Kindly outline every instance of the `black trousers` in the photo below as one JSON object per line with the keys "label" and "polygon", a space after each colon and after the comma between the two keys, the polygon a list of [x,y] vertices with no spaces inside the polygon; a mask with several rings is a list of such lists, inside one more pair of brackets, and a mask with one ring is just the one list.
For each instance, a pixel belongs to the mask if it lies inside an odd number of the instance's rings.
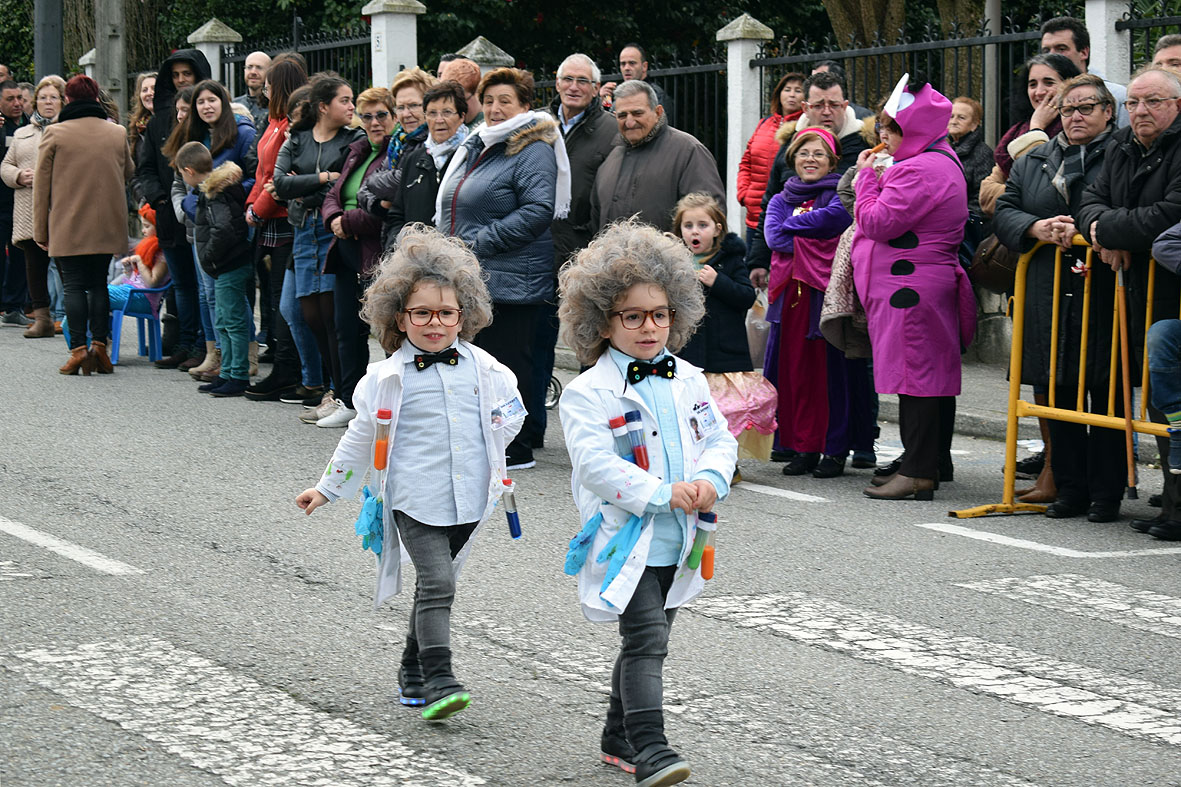
{"label": "black trousers", "polygon": [[[359,273],[342,265],[337,270],[334,292],[335,326],[341,370],[339,388],[335,393],[347,408],[353,409],[352,397],[356,386],[365,373],[369,360],[369,325],[359,317],[360,303],[364,290]],[[338,239],[337,243],[340,256],[351,256],[360,265],[360,246],[357,241],[349,239]]]}
{"label": "black trousers", "polygon": [[271,259],[270,270],[267,279],[267,287],[260,290],[260,313],[262,312],[261,303],[265,299],[271,314],[271,320],[268,335],[268,346],[273,348],[274,354],[272,373],[285,380],[299,381],[301,373],[299,356],[289,327],[279,310],[279,306],[284,280],[292,254],[291,243],[282,246],[274,247],[256,246],[257,267],[261,268],[266,267],[260,258],[269,254]]}
{"label": "black trousers", "polygon": [[[1168,471],[1167,461],[1162,461],[1163,484],[1162,491],[1162,517],[1167,520],[1176,520],[1181,519],[1181,475],[1174,475]],[[1163,413],[1149,404],[1148,412],[1151,422],[1166,424],[1167,420]],[[1169,453],[1169,438],[1157,436],[1156,440],[1159,453],[1162,458],[1167,458]],[[1121,434],[1121,457],[1124,451]]]}
{"label": "black trousers", "polygon": [[[1117,503],[1122,499],[1126,480],[1126,459],[1125,436],[1121,431],[1053,420],[1049,420],[1048,425],[1052,447],[1051,466],[1059,500],[1073,506],[1085,506],[1089,503]],[[1108,383],[1103,383],[1087,389],[1086,412],[1106,414]],[[1056,392],[1058,406],[1073,409],[1076,403],[1077,386],[1059,386]],[[1122,397],[1116,392],[1116,416],[1123,416]]]}
{"label": "black trousers", "polygon": [[913,478],[938,479],[940,459],[949,455],[954,429],[956,405],[955,396],[923,397],[899,394],[899,416],[901,436],[906,455],[899,471],[902,475]]}
{"label": "black trousers", "polygon": [[505,450],[515,461],[532,460],[532,444],[528,436],[538,433],[534,412],[545,403],[536,401],[533,381],[535,324],[540,308],[537,304],[511,304],[493,303],[494,322],[475,337],[474,343],[491,354],[514,373],[523,403],[529,413],[518,435]]}
{"label": "black trousers", "polygon": [[92,341],[107,343],[110,321],[109,298],[106,279],[110,254],[63,256],[57,259],[63,286],[66,316],[69,327],[70,349],[87,346],[87,332],[89,328]]}

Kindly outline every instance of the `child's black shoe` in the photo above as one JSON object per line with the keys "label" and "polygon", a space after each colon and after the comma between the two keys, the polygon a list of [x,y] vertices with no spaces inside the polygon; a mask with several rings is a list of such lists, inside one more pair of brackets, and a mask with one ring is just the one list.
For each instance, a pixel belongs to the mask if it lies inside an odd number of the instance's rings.
{"label": "child's black shoe", "polygon": [[635,776],[637,787],[658,787],[684,782],[690,775],[690,767],[679,755],[666,745],[652,743],[637,755]]}
{"label": "child's black shoe", "polygon": [[627,773],[634,774],[636,770],[636,754],[633,748],[621,731],[616,733],[608,733],[604,731],[601,738],[600,760],[605,763],[619,768]]}
{"label": "child's black shoe", "polygon": [[420,667],[403,665],[399,669],[399,700],[401,704],[408,706],[421,706],[426,704],[426,692],[424,678]]}
{"label": "child's black shoe", "polygon": [[471,695],[458,681],[452,672],[450,647],[436,647],[419,650],[419,657],[425,676],[425,706],[422,712],[423,719],[435,721],[447,718],[466,708],[471,703]]}

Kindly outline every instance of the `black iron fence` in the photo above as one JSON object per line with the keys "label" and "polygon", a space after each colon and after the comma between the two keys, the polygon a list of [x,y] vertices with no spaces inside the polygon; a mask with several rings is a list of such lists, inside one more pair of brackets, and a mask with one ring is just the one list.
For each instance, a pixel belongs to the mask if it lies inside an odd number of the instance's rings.
{"label": "black iron fence", "polygon": [[800,40],[771,42],[763,47],[764,56],[751,60],[750,67],[760,69],[764,115],[768,111],[770,92],[783,73],[794,71],[809,74],[814,63],[823,60],[836,60],[845,70],[849,100],[873,108],[886,98],[903,73],[921,73],[939,90],[950,98],[963,95],[974,98],[985,107],[985,125],[998,135],[1010,126],[1009,115],[1010,99],[1016,87],[1014,83],[1024,62],[1039,50],[1040,35],[1036,27],[1030,30],[1016,30],[1010,20],[1002,33],[992,35],[984,28],[962,36],[957,28],[950,37],[936,40],[902,41],[888,46],[879,40],[866,47],[852,40],[843,48],[828,38],[817,44]]}
{"label": "black iron fence", "polygon": [[222,47],[223,80],[233,95],[244,91],[244,65],[246,57],[253,51],[263,51],[272,56],[285,51],[299,52],[307,60],[308,74],[324,71],[335,71],[349,82],[358,93],[372,84],[372,59],[369,28],[365,25],[343,30],[304,34],[298,23],[293,26],[292,36],[248,42]]}
{"label": "black iron fence", "polygon": [[[726,57],[724,47],[701,52],[696,52],[675,60],[668,67],[651,68],[648,73],[648,80],[660,86],[665,92],[672,124],[700,140],[713,155],[724,178],[726,163],[727,101]],[[557,94],[554,74],[535,81],[538,107],[548,107]],[[603,82],[620,82],[623,75],[616,73],[602,75]]]}
{"label": "black iron fence", "polygon": [[1153,2],[1142,1],[1135,3],[1130,3],[1128,12],[1114,24],[1117,31],[1130,31],[1131,39],[1131,59],[1133,70],[1140,65],[1150,63],[1154,55],[1156,41],[1163,35],[1181,32],[1181,1],[1157,0]]}

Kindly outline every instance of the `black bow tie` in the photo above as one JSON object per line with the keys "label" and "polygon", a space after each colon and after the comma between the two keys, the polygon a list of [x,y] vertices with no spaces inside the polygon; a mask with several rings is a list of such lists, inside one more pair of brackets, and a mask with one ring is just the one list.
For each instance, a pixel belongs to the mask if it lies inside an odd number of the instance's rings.
{"label": "black bow tie", "polygon": [[414,355],[414,362],[415,366],[419,371],[423,371],[435,363],[445,363],[452,366],[457,365],[460,356],[457,348],[453,347],[436,353],[422,353]]}
{"label": "black bow tie", "polygon": [[661,360],[651,363],[640,361],[632,361],[627,368],[627,381],[633,384],[639,384],[644,377],[654,376],[671,380],[674,376],[676,367],[674,357],[666,356]]}

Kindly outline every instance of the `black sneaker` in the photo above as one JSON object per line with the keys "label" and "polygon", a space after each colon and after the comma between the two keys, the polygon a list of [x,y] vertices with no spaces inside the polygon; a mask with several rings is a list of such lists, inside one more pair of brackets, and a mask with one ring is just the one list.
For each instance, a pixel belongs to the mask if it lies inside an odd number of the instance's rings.
{"label": "black sneaker", "polygon": [[244,394],[246,398],[256,401],[274,401],[279,400],[284,396],[289,396],[294,393],[298,385],[295,381],[273,373],[247,388]]}
{"label": "black sneaker", "polygon": [[242,396],[245,391],[249,386],[248,380],[232,379],[227,379],[222,385],[211,390],[210,393],[213,397],[222,398]]}
{"label": "black sneaker", "polygon": [[308,407],[313,407],[319,405],[323,399],[324,390],[323,386],[315,387],[308,387],[301,384],[296,386],[294,390],[287,394],[279,397],[280,402],[292,404],[301,404]]}
{"label": "black sneaker", "polygon": [[536,465],[531,449],[527,451],[514,451],[506,453],[506,465],[508,471],[534,468]]}
{"label": "black sneaker", "polygon": [[408,668],[404,665],[399,668],[398,678],[399,684],[399,702],[406,706],[422,706],[426,704],[426,691],[424,679],[421,668]]}
{"label": "black sneaker", "polygon": [[1034,479],[1043,471],[1045,461],[1044,452],[1038,452],[1016,462],[1016,477],[1027,480]]}
{"label": "black sneaker", "polygon": [[877,459],[876,454],[873,450],[860,450],[852,452],[852,457],[851,466],[855,469],[867,469],[876,468]]}
{"label": "black sneaker", "polygon": [[601,737],[601,742],[599,758],[602,762],[619,768],[630,775],[636,773],[636,753],[622,732],[611,734],[605,732]]}
{"label": "black sneaker", "polygon": [[648,753],[656,746],[648,746],[636,763],[635,779],[637,787],[658,787],[684,782],[690,775],[689,765],[674,751],[666,746],[662,746],[654,753]]}

